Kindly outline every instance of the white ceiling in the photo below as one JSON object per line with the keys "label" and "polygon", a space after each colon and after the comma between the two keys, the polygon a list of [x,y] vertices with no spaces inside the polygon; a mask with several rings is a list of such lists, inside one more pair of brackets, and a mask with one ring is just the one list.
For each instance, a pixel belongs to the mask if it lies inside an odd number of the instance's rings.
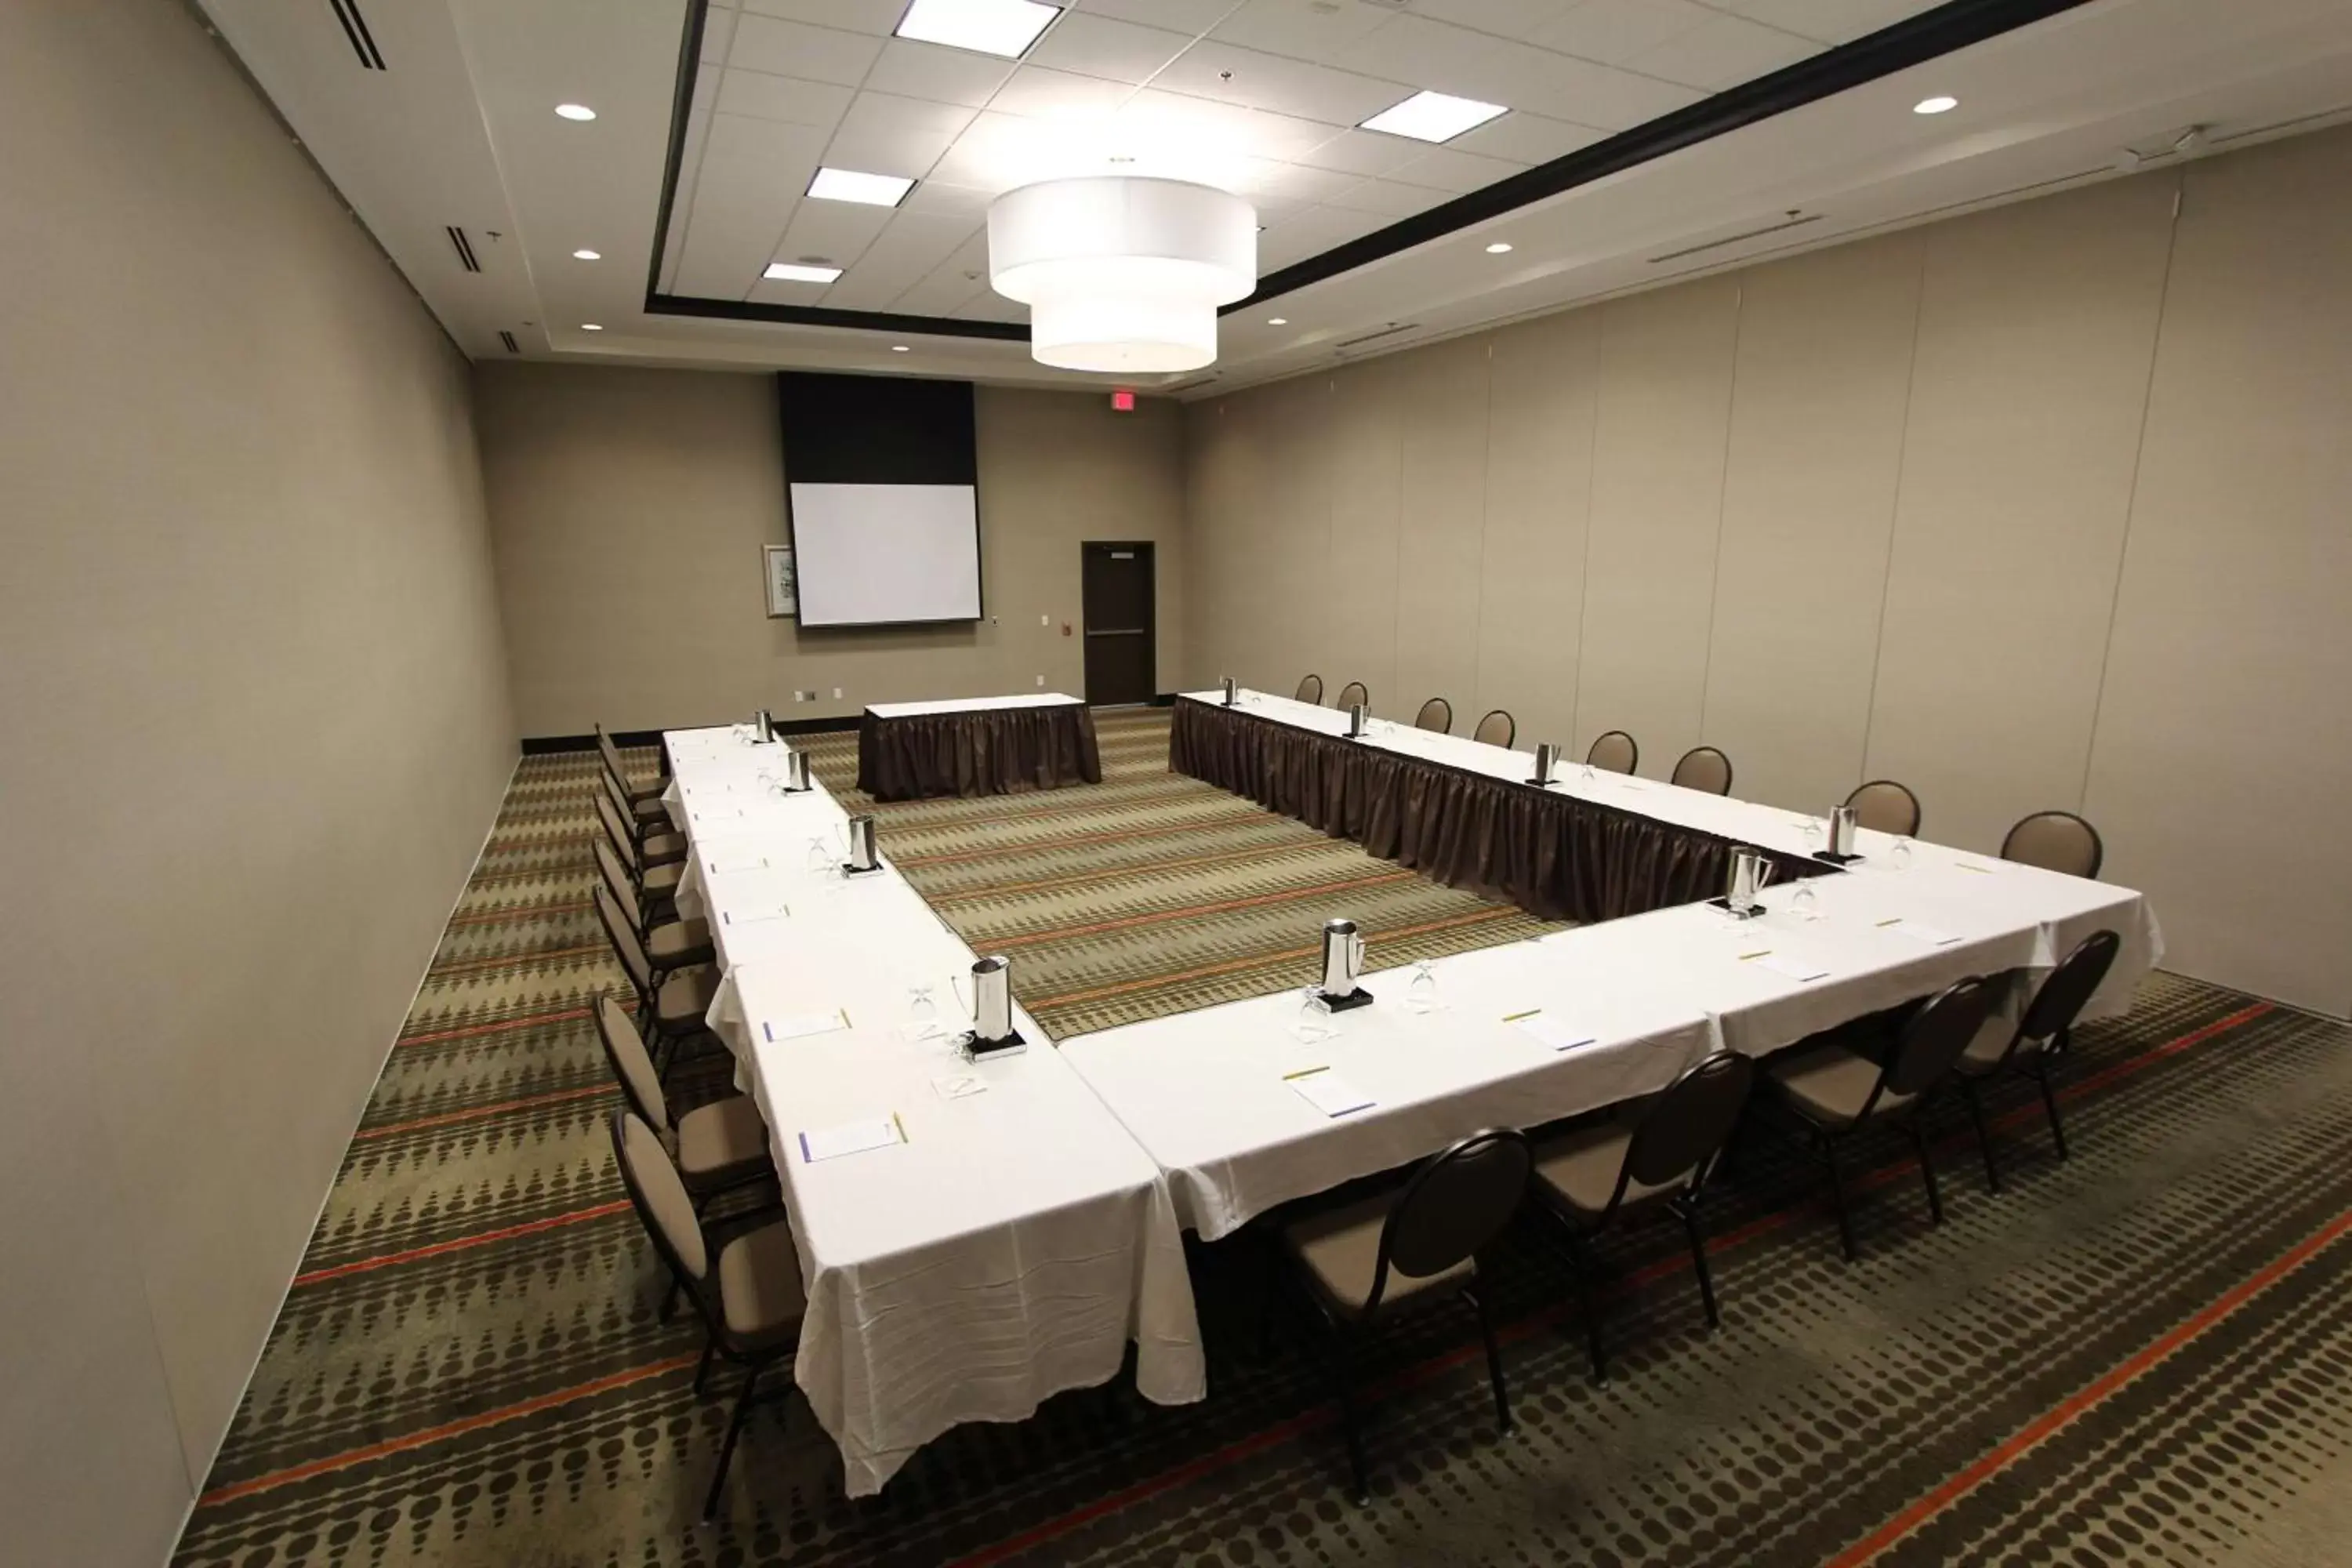
{"label": "white ceiling", "polygon": [[[1075,0],[1018,62],[890,37],[905,0],[714,0],[709,10],[659,287],[697,299],[1018,321],[1023,310],[986,289],[983,212],[994,193],[1034,178],[1115,166],[1225,184],[1259,207],[1264,274],[1922,10],[1925,0]],[[1570,191],[1226,317],[1215,382],[1220,389],[1329,363],[1349,340],[1402,323],[1381,350],[2035,189],[2111,174],[2124,146],[2159,151],[2188,123],[2211,125],[2214,143],[2315,125],[2352,106],[2352,6],[2336,0],[2103,0]],[[684,0],[357,0],[387,68],[363,70],[328,0],[199,0],[322,166],[468,353],[511,358],[498,334],[511,331],[524,357],[887,371],[1054,384],[1102,381],[1034,365],[1021,342],[647,313],[645,307],[687,8]],[[1510,112],[1441,148],[1349,127],[1422,87],[1508,104]],[[898,210],[804,199],[820,163],[918,180]],[[761,281],[766,263],[814,257],[846,269],[831,286]],[[1812,222],[1671,259],[1669,254],[1783,221],[1792,213]],[[1931,91],[1958,96],[1959,110],[1929,120],[1908,110]],[[483,270],[465,271],[446,230],[463,226]],[[555,117],[565,100],[595,108],[591,124]]]}

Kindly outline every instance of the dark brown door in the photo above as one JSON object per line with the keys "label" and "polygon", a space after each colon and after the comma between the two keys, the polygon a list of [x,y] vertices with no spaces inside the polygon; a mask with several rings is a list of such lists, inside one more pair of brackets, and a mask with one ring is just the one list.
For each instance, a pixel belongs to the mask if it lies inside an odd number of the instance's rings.
{"label": "dark brown door", "polygon": [[1150,701],[1156,694],[1153,546],[1148,542],[1087,542],[1082,545],[1086,698],[1090,704],[1137,703]]}

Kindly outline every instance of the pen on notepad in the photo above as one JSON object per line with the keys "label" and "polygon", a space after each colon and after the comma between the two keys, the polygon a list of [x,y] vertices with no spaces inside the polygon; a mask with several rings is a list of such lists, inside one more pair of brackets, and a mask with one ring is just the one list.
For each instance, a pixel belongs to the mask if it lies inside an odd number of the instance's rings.
{"label": "pen on notepad", "polygon": [[1772,950],[1769,949],[1762,949],[1742,953],[1738,958],[1743,962],[1769,955]]}
{"label": "pen on notepad", "polygon": [[1876,926],[1882,928],[1896,925],[1902,923],[1902,917],[1891,917],[1875,922]]}
{"label": "pen on notepad", "polygon": [[1538,1016],[1542,1012],[1542,1008],[1537,1007],[1504,1016],[1501,1021],[1507,1023],[1513,1023]]}
{"label": "pen on notepad", "polygon": [[898,1132],[899,1142],[904,1144],[909,1142],[901,1119],[898,1113],[894,1110],[892,1117],[893,1123]]}
{"label": "pen on notepad", "polygon": [[1283,1081],[1288,1082],[1318,1074],[1328,1069],[1328,1066],[1318,1066],[1283,1075]]}

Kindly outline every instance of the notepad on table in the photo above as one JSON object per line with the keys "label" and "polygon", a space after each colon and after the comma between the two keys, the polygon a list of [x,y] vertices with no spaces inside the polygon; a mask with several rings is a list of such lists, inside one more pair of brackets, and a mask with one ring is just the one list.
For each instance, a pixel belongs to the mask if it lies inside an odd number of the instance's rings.
{"label": "notepad on table", "polygon": [[733,855],[713,856],[705,860],[706,869],[712,874],[742,872],[764,869],[770,865],[766,856],[754,852],[740,852]]}
{"label": "notepad on table", "polygon": [[1286,1075],[1284,1080],[1302,1098],[1328,1117],[1336,1118],[1370,1108],[1376,1103],[1371,1098],[1358,1091],[1327,1068],[1315,1068]]}
{"label": "notepad on table", "polygon": [[796,1135],[805,1163],[810,1163],[906,1142],[903,1128],[896,1114],[865,1119],[824,1129],[803,1131]]}
{"label": "notepad on table", "polygon": [[1801,982],[1810,982],[1827,977],[1828,968],[1814,962],[1769,950],[1743,955],[1745,961],[1754,963],[1757,966]]}
{"label": "notepad on table", "polygon": [[788,918],[791,912],[789,905],[780,902],[772,905],[758,906],[740,911],[722,911],[722,921],[730,927],[774,921]]}
{"label": "notepad on table", "polygon": [[931,1081],[933,1088],[941,1099],[952,1100],[985,1092],[990,1088],[986,1079],[971,1073],[955,1073],[934,1078]]}
{"label": "notepad on table", "polygon": [[1553,1018],[1539,1008],[1507,1016],[1506,1021],[1553,1051],[1563,1052],[1593,1044],[1596,1037],[1580,1033],[1571,1026]]}
{"label": "notepad on table", "polygon": [[789,1016],[764,1021],[761,1026],[764,1037],[771,1044],[839,1030],[849,1026],[846,1013],[839,1008],[826,1012]]}
{"label": "notepad on table", "polygon": [[1958,935],[1932,925],[1906,918],[1898,917],[1879,922],[1880,928],[1929,945],[1940,946],[1957,943],[1960,939]]}

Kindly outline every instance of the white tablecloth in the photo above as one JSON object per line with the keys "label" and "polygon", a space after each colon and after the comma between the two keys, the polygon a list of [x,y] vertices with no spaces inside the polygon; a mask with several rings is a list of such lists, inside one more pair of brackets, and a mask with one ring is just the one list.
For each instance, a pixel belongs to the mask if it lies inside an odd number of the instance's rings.
{"label": "white tablecloth", "polygon": [[[1764,918],[1740,922],[1705,904],[1687,905],[1438,961],[1439,1011],[1408,1011],[1409,969],[1369,975],[1373,1005],[1325,1019],[1331,1038],[1301,1039],[1297,994],[1259,998],[1065,1040],[1066,1055],[1168,1173],[1180,1218],[1205,1237],[1221,1237],[1276,1205],[1418,1159],[1485,1125],[1534,1125],[1660,1089],[1701,1052],[1725,1047],[1760,1057],[1842,1022],[1920,996],[1968,973],[2013,975],[1996,1028],[2009,1026],[2029,985],[2093,930],[2115,929],[2124,940],[2118,960],[2086,1016],[2120,1012],[2162,951],[2160,931],[2139,893],[1924,843],[1897,868],[1890,837],[1865,832],[1853,868],[1809,879],[1815,908],[1801,915],[1793,885],[1769,890]],[[1733,838],[1801,854],[1813,847],[1792,813],[1657,784],[1570,767],[1561,789]],[[1366,742],[1507,779],[1529,776],[1532,754],[1391,726]],[[1293,1090],[1285,1075],[1320,1066],[1375,1105],[1330,1119]],[[1334,735],[1345,731],[1344,713],[1259,695],[1246,705],[1262,715]],[[1505,1018],[1532,1008],[1585,1046],[1561,1053]],[[1807,981],[1771,967],[1781,960],[1826,972]]]}
{"label": "white tablecloth", "polygon": [[1081,700],[1066,694],[1040,692],[1036,693],[866,705],[866,713],[877,718],[889,719],[987,710],[1077,705]]}
{"label": "white tablecloth", "polygon": [[[1160,1404],[1201,1398],[1206,1379],[1175,1212],[1160,1170],[1024,1014],[1026,1053],[976,1066],[964,1062],[948,1037],[966,1014],[951,984],[973,956],[893,868],[857,879],[840,875],[842,810],[823,789],[780,799],[760,777],[782,778],[778,748],[744,746],[726,730],[668,736],[676,778],[667,798],[693,841],[680,904],[711,920],[725,977],[709,1016],[769,1127],[809,1296],[794,1377],[844,1455],[845,1489],[854,1497],[876,1492],[918,1447],[962,1420],[1023,1420],[1052,1394],[1117,1376],[1130,1339],[1138,1347],[1138,1388]],[[812,1163],[801,1155],[800,1134],[889,1116],[905,1129],[905,1142]],[[842,1028],[772,1040],[796,1018],[840,1009]],[[916,1038],[913,986],[930,984],[939,1031]],[[950,1099],[957,1079],[986,1086]]]}

